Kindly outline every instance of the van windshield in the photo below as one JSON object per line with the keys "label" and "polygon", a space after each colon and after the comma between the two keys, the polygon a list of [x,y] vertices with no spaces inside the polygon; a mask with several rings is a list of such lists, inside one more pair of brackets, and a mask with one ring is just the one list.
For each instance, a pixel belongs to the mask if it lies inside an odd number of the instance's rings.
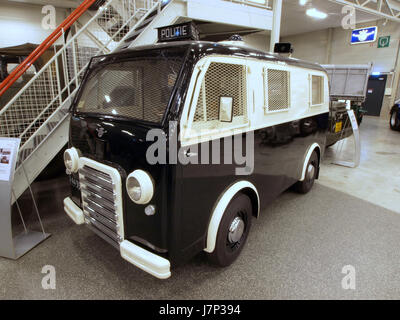
{"label": "van windshield", "polygon": [[88,113],[126,117],[134,119],[157,123],[161,122],[168,105],[169,101],[184,59],[184,52],[175,50],[152,50],[152,53],[143,57],[133,58],[129,61],[115,62],[95,67],[89,74],[77,104],[77,111],[81,113]]}

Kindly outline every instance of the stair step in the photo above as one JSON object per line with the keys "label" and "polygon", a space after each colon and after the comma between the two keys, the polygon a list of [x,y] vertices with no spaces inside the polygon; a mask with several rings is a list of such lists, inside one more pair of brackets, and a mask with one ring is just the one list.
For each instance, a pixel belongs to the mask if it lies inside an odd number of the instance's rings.
{"label": "stair step", "polygon": [[155,16],[154,16],[150,18],[145,19],[147,20],[142,21],[142,23],[141,24],[137,26],[136,31],[135,30],[134,34],[136,33],[140,33],[154,20]]}
{"label": "stair step", "polygon": [[142,23],[137,27],[142,29],[148,25],[154,20],[155,16],[153,16],[149,18],[149,17],[143,21],[142,22]]}
{"label": "stair step", "polygon": [[138,29],[136,29],[136,31],[131,35],[133,36],[131,36],[124,41],[126,42],[130,42],[136,39],[143,31],[146,27],[147,25]]}
{"label": "stair step", "polygon": [[52,131],[58,123],[56,122],[49,122],[48,124],[47,122],[47,127],[49,131]]}
{"label": "stair step", "polygon": [[154,16],[156,16],[158,12],[158,11],[157,7],[155,10],[151,11],[151,12],[148,16],[147,18],[154,18]]}
{"label": "stair step", "polygon": [[19,156],[16,167],[19,167],[24,160],[30,155],[33,150],[33,148],[27,148],[22,150],[21,149]]}
{"label": "stair step", "polygon": [[36,148],[43,140],[46,136],[47,135],[37,135],[39,136],[35,136],[34,138],[33,145],[34,143],[34,148]]}
{"label": "stair step", "polygon": [[[153,17],[148,18],[141,23],[136,29],[135,32],[133,32],[131,36],[124,41],[126,42],[130,42],[136,39],[143,31],[154,19],[157,16],[155,15],[151,16]],[[153,11],[157,12],[157,10],[155,10]]]}
{"label": "stair step", "polygon": [[60,109],[59,113],[63,115],[65,115],[70,111],[67,109]]}

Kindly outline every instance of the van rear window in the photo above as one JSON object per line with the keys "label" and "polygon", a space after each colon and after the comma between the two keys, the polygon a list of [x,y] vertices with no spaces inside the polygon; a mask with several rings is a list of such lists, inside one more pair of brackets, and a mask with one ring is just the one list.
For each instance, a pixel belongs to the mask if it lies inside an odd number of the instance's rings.
{"label": "van rear window", "polygon": [[158,123],[162,121],[165,112],[181,67],[183,62],[183,57],[172,57],[158,56],[156,57],[149,57],[137,58],[134,60],[108,64],[94,69],[89,75],[88,79],[85,83],[77,105],[77,111],[83,113],[89,113],[118,116]]}

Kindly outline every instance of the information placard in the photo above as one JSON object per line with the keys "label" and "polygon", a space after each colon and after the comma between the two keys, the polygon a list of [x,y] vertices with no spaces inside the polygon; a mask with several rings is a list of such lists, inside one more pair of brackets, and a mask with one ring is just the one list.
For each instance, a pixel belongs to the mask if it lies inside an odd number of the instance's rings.
{"label": "information placard", "polygon": [[18,151],[20,140],[13,138],[0,138],[0,181],[11,181],[12,177],[12,173],[15,167],[15,163],[16,155]]}
{"label": "information placard", "polygon": [[[18,209],[25,231],[18,235],[14,236],[12,231],[11,206],[11,199],[13,192],[14,173],[16,168],[20,143],[20,139],[16,138],[6,138],[0,137],[0,224],[0,257],[4,257],[12,259],[17,259],[22,256],[51,235],[44,232],[44,229],[40,232],[29,230],[26,226],[19,206]],[[30,185],[28,186],[37,212],[38,218],[40,218]],[[26,173],[22,164],[20,167],[26,178]]]}

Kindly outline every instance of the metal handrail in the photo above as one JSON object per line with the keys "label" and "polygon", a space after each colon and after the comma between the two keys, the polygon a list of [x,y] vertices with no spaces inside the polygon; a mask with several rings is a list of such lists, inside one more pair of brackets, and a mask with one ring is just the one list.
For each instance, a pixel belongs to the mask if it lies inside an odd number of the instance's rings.
{"label": "metal handrail", "polygon": [[69,29],[72,25],[96,0],[84,0],[82,4],[77,7],[51,34],[19,65],[9,75],[5,80],[0,83],[0,96],[2,96],[8,88],[10,88],[35,61],[48,49],[63,35],[65,31]]}

